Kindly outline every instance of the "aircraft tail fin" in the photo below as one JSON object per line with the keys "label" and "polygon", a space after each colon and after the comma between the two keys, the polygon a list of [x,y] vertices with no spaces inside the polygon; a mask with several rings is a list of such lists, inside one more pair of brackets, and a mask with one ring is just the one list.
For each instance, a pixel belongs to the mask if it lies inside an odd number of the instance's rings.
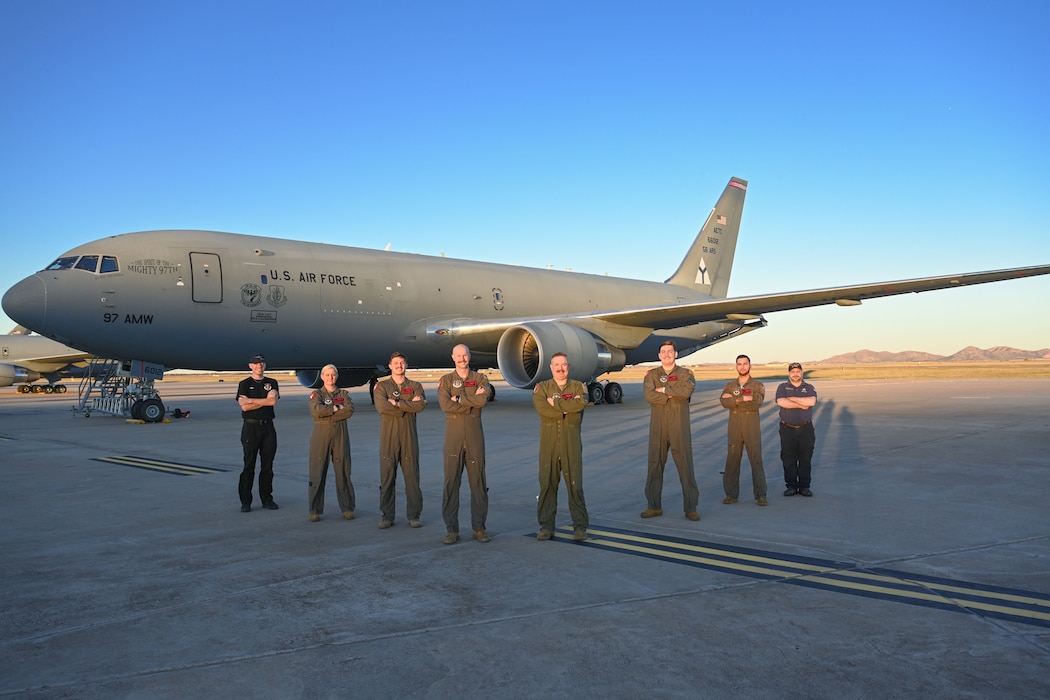
{"label": "aircraft tail fin", "polygon": [[695,289],[716,298],[727,298],[730,277],[737,241],[748,181],[732,177],[677,270],[665,283]]}

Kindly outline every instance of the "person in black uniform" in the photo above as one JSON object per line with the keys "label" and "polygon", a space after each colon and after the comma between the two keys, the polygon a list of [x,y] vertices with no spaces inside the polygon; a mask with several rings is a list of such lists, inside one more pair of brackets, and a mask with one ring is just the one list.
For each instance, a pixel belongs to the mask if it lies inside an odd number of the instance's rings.
{"label": "person in black uniform", "polygon": [[794,361],[788,365],[789,381],[777,386],[776,401],[780,409],[780,420],[781,456],[784,470],[786,490],[783,495],[788,497],[798,494],[808,497],[813,496],[810,489],[811,477],[811,463],[815,445],[815,433],[812,421],[812,411],[817,401],[817,393],[814,387],[803,380],[803,370],[800,363]]}
{"label": "person in black uniform", "polygon": [[274,408],[279,398],[278,382],[264,375],[266,361],[262,355],[256,354],[251,357],[248,363],[252,375],[239,383],[236,397],[242,412],[241,442],[243,449],[244,460],[238,488],[242,512],[250,512],[253,498],[252,492],[256,459],[257,455],[260,463],[258,486],[260,499],[264,508],[275,511],[278,507],[272,496],[273,476],[273,463],[277,447],[277,437],[273,422],[275,415]]}

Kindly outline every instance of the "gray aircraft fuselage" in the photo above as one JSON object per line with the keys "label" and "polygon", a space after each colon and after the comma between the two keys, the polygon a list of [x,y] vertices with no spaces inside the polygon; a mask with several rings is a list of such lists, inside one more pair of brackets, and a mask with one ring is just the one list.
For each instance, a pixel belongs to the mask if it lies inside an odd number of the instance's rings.
{"label": "gray aircraft fuselage", "polygon": [[[19,294],[40,300],[31,312],[20,308],[18,321],[38,332],[76,343],[101,356],[141,358],[171,367],[216,370],[243,370],[250,354],[264,353],[269,369],[316,369],[328,363],[361,368],[384,366],[394,349],[405,353],[414,367],[449,367],[452,347],[461,341],[469,343],[475,363],[495,359],[497,342],[508,319],[541,319],[613,309],[669,305],[710,298],[702,292],[666,284],[558,271],[206,231],[153,231],[118,235],[71,249],[63,257],[95,255],[118,257],[121,271],[102,275],[74,269],[45,270],[19,283]],[[686,336],[698,340],[740,325],[714,323],[682,330]],[[625,351],[628,364],[653,359],[654,352],[636,357],[634,348]],[[469,337],[460,337],[455,328],[464,321],[473,324]],[[478,321],[494,322],[488,343]]]}
{"label": "gray aircraft fuselage", "polygon": [[3,308],[12,319],[44,336],[102,357],[151,362],[171,368],[240,371],[252,354],[263,353],[271,370],[297,370],[303,384],[316,383],[318,369],[329,362],[340,368],[340,384],[351,387],[384,374],[391,352],[403,352],[414,367],[451,367],[451,349],[460,342],[470,347],[473,366],[498,367],[509,384],[525,389],[550,376],[549,360],[556,351],[568,354],[572,378],[586,381],[629,364],[655,360],[660,342],[673,338],[681,355],[765,326],[764,313],[831,304],[854,307],[866,299],[1050,274],[1048,265],[729,298],[728,289],[748,182],[732,177],[674,273],[663,283],[210,231],[177,230],[130,233],[97,240],[70,250],[45,269],[17,283],[3,296]]}

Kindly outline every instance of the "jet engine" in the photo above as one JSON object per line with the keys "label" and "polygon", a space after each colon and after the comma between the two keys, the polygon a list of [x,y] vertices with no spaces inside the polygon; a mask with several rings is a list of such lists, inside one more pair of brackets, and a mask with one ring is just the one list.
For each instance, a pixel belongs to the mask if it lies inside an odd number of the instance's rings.
{"label": "jet engine", "polygon": [[37,372],[33,372],[17,366],[6,364],[0,364],[0,387],[12,386],[16,383],[26,383],[35,381],[41,377]]}
{"label": "jet engine", "polygon": [[626,362],[625,353],[620,349],[608,345],[583,329],[560,322],[537,322],[518,325],[507,329],[499,340],[497,351],[497,362],[504,379],[514,387],[528,389],[551,376],[549,364],[554,353],[563,352],[568,356],[570,367],[570,377],[586,383],[603,373],[622,369]]}
{"label": "jet engine", "polygon": [[[379,372],[374,368],[338,368],[337,386],[341,388],[358,387],[377,377]],[[316,389],[323,386],[320,369],[314,370],[296,370],[297,379],[301,385],[307,388]]]}

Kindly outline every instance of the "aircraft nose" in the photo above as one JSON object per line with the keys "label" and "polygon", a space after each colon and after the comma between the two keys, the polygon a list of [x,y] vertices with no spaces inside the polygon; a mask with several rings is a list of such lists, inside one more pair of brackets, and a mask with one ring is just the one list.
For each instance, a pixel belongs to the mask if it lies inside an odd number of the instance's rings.
{"label": "aircraft nose", "polygon": [[2,301],[3,311],[15,322],[36,332],[43,334],[45,330],[47,297],[44,281],[35,275],[24,279],[13,286],[4,294]]}

